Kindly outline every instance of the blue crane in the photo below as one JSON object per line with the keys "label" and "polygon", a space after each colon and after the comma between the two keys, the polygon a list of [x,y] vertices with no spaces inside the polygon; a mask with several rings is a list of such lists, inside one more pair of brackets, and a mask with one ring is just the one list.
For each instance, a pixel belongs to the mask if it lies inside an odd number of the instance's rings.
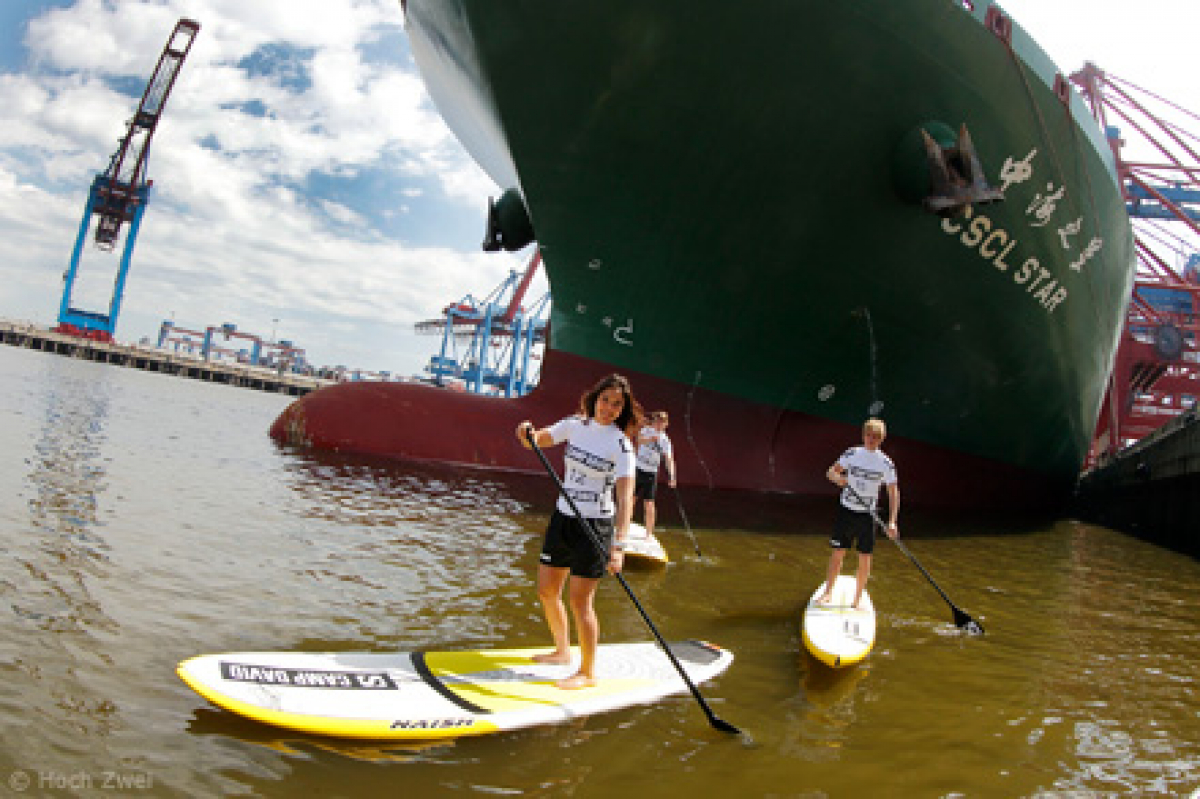
{"label": "blue crane", "polygon": [[[81,225],[64,279],[65,283],[58,316],[58,331],[102,341],[112,340],[118,318],[133,249],[147,203],[152,182],[146,179],[149,146],[171,89],[200,27],[198,23],[188,19],[180,19],[160,56],[154,72],[143,94],[139,106],[106,170],[96,176],[91,185]],[[93,217],[97,217],[94,239],[96,248],[109,253],[116,248],[124,224],[129,224],[108,313],[79,309],[72,305],[72,294],[78,274],[84,245]]]}
{"label": "blue crane", "polygon": [[[550,294],[545,294],[528,308],[522,305],[525,293],[540,264],[540,252],[535,252],[523,274],[514,271],[486,297],[477,301],[470,294],[443,309],[443,317],[418,323],[415,327],[417,333],[441,334],[442,341],[439,354],[432,356],[425,369],[437,385],[454,385],[474,393],[495,394],[507,397],[522,396],[534,388],[537,381],[532,360],[538,358],[533,346],[545,343]],[[458,340],[465,340],[465,346],[460,348]]]}

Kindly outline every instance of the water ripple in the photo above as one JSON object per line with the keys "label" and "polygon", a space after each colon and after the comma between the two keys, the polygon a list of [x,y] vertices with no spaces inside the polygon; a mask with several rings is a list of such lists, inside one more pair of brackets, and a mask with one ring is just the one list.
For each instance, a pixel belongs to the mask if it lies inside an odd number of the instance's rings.
{"label": "water ripple", "polygon": [[[986,636],[963,636],[947,604],[898,550],[881,541],[870,588],[880,616],[876,649],[859,667],[832,673],[805,654],[799,628],[802,605],[823,574],[831,501],[787,504],[782,525],[747,531],[758,508],[740,511],[722,496],[688,493],[688,512],[706,556],[699,559],[667,503],[660,536],[674,560],[666,570],[627,573],[629,583],[665,637],[709,639],[736,652],[734,667],[702,690],[715,712],[750,733],[753,745],[713,730],[691,695],[560,725],[448,744],[392,745],[317,739],[259,725],[212,707],[175,678],[174,665],[195,653],[243,650],[398,650],[545,645],[548,637],[533,587],[537,552],[554,495],[549,480],[306,452],[276,446],[264,433],[288,399],[0,347],[0,535],[7,557],[0,560],[0,712],[6,723],[0,779],[17,770],[70,773],[121,769],[153,776],[155,796],[345,796],[466,794],[597,797],[623,793],[674,799],[680,795],[799,796],[1027,796],[1100,793],[1185,794],[1200,784],[1200,618],[1200,563],[1109,531],[1068,522],[999,529],[965,517],[938,525],[907,515],[904,532],[910,548],[958,605],[985,624]],[[604,640],[646,640],[650,633],[615,580],[605,580],[596,596]]]}

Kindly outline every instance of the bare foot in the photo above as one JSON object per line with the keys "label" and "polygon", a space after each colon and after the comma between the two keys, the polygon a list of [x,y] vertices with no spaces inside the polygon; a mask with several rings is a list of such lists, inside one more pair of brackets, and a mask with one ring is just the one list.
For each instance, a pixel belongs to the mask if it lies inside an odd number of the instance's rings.
{"label": "bare foot", "polygon": [[571,663],[571,657],[570,653],[560,653],[556,651],[555,652],[533,655],[532,659],[535,663],[553,665],[565,665]]}
{"label": "bare foot", "polygon": [[591,687],[595,686],[596,682],[594,678],[588,676],[581,673],[577,673],[570,677],[559,681],[555,683],[557,688],[565,690],[574,690]]}

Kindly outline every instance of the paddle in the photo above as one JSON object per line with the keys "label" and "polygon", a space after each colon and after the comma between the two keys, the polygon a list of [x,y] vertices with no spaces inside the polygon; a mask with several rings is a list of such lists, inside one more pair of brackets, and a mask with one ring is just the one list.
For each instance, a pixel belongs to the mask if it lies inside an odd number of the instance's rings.
{"label": "paddle", "polygon": [[[624,577],[619,571],[614,574],[662,649],[678,672],[714,728],[721,731],[741,735],[741,730],[716,716],[653,623]],[[561,480],[534,439],[533,431],[527,428],[526,436],[532,448],[581,523],[592,544],[603,558],[607,558],[608,554],[605,550],[591,524],[582,514],[572,498],[567,492]]]}
{"label": "paddle", "polygon": [[686,531],[692,542],[697,556],[703,558],[697,539],[693,533],[689,523],[677,488],[672,485],[672,490],[674,494],[678,510],[685,526]]}
{"label": "paddle", "polygon": [[[984,631],[983,627],[968,614],[956,606],[923,566],[901,541],[887,536],[917,567],[950,607],[952,611],[955,625],[968,633],[982,635]],[[848,483],[845,487],[864,507],[869,507],[869,512],[874,522],[886,533],[887,528],[875,511]]]}

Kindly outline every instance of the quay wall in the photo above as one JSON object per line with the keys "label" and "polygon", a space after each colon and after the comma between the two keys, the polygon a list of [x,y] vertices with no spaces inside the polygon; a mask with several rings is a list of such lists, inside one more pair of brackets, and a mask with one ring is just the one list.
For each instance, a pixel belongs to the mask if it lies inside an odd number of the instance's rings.
{"label": "quay wall", "polygon": [[241,363],[220,361],[206,361],[194,355],[144,346],[88,340],[57,332],[29,323],[0,320],[0,343],[98,362],[204,381],[300,397],[325,385],[332,385],[334,381]]}
{"label": "quay wall", "polygon": [[1078,518],[1114,529],[1195,557],[1200,557],[1200,414],[1194,407],[1158,430],[1082,476],[1077,486],[1073,510]]}

